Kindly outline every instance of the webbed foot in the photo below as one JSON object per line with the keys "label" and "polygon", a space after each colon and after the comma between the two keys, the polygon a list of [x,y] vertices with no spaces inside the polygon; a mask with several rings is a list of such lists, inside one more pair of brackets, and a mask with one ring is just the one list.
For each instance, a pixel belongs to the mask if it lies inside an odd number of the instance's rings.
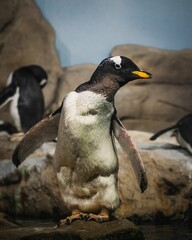
{"label": "webbed foot", "polygon": [[73,221],[78,220],[86,219],[87,218],[87,214],[83,213],[78,210],[74,210],[74,212],[73,210],[71,216],[66,217],[65,219],[61,219],[58,225],[56,226],[59,227],[66,224],[66,225],[70,225]]}
{"label": "webbed foot", "polygon": [[98,223],[109,221],[109,210],[106,208],[102,208],[101,212],[98,214],[91,214],[93,213],[88,214],[87,218],[86,219],[87,221],[94,220],[97,222],[100,222]]}

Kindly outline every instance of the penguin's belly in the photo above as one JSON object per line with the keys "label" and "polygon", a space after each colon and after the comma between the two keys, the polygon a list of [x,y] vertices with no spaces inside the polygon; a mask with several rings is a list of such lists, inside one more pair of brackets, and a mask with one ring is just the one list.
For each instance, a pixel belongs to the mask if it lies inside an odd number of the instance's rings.
{"label": "penguin's belly", "polygon": [[57,175],[63,199],[67,205],[71,207],[76,206],[83,211],[95,211],[100,210],[101,206],[105,206],[111,209],[116,208],[119,203],[119,200],[117,192],[117,181],[116,177],[118,169],[117,158],[110,130],[111,118],[114,110],[112,104],[108,102],[100,95],[88,92],[84,92],[80,94],[72,92],[65,100],[61,117],[57,144],[54,158]]}

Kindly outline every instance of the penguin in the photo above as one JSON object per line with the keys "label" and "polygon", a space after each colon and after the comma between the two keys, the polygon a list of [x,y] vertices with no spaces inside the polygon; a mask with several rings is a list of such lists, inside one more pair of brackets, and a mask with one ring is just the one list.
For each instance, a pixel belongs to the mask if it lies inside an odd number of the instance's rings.
{"label": "penguin", "polygon": [[0,121],[0,132],[5,132],[11,135],[12,134],[14,134],[18,132],[15,126],[14,126],[10,123],[8,122]]}
{"label": "penguin", "polygon": [[118,158],[114,139],[116,138],[125,152],[126,152],[132,164],[141,192],[144,192],[148,184],[146,171],[140,155],[136,148],[136,146],[118,117],[114,102],[114,98],[117,91],[127,83],[136,79],[147,79],[153,77],[150,73],[141,70],[133,61],[126,57],[122,56],[113,56],[105,59],[100,63],[88,82],[83,83],[73,91],[69,92],[63,100],[62,105],[53,113],[38,123],[28,131],[23,139],[17,146],[13,153],[12,162],[18,167],[24,160],[28,156],[45,142],[57,138],[56,148],[54,155],[54,166],[62,198],[65,204],[71,210],[71,215],[60,221],[58,225],[69,224],[75,220],[79,219],[94,220],[98,222],[108,221],[113,211],[118,208],[120,201],[117,182],[118,166]]}
{"label": "penguin", "polygon": [[152,140],[152,141],[156,139],[161,135],[171,130],[174,130],[172,136],[176,136],[177,141],[180,145],[182,147],[186,149],[192,154],[192,113],[188,114],[183,117],[174,125],[159,131],[149,138]]}
{"label": "penguin", "polygon": [[46,85],[48,79],[47,74],[43,68],[37,65],[28,65],[30,66],[25,66],[15,70],[14,72],[10,74],[7,81],[7,85],[0,94],[0,109],[11,100],[10,109],[10,113],[13,119],[15,125],[17,129],[17,131],[21,131],[26,132],[34,125],[43,118],[44,114],[44,99],[43,94],[41,89]]}

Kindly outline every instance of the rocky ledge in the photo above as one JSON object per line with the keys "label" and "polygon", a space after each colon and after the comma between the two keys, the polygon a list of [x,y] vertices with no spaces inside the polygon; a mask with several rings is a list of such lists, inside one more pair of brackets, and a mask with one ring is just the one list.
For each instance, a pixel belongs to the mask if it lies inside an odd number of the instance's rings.
{"label": "rocky ledge", "polygon": [[103,240],[107,239],[114,240],[118,239],[125,240],[140,240],[144,239],[143,234],[140,229],[133,224],[133,223],[128,220],[123,219],[119,220],[115,220],[107,222],[102,223],[98,223],[91,221],[87,222],[83,221],[78,221],[74,222],[70,225],[65,225],[61,227],[57,228],[54,225],[54,223],[50,223],[43,226],[37,223],[32,227],[20,225],[16,226],[13,222],[7,220],[7,216],[3,214],[0,214],[0,239],[2,240],[6,239],[19,240],[58,240],[62,239],[69,240],[94,240]]}

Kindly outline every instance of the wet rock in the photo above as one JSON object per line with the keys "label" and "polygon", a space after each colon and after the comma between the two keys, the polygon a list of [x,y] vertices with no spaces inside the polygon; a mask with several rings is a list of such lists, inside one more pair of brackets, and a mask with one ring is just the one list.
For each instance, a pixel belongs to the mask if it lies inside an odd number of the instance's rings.
{"label": "wet rock", "polygon": [[9,229],[8,231],[0,232],[0,239],[5,239],[2,237],[8,237],[11,239],[15,239],[30,240],[34,239],[39,240],[45,240],[43,239],[50,240],[70,239],[87,240],[105,240],[109,239],[114,240],[118,239],[127,240],[140,240],[144,239],[143,234],[133,223],[124,219],[116,220],[108,222],[101,223],[97,223],[92,221],[87,222],[83,221],[75,221],[70,225],[66,225],[57,229],[52,227],[36,227],[32,228],[26,227],[28,228]]}

